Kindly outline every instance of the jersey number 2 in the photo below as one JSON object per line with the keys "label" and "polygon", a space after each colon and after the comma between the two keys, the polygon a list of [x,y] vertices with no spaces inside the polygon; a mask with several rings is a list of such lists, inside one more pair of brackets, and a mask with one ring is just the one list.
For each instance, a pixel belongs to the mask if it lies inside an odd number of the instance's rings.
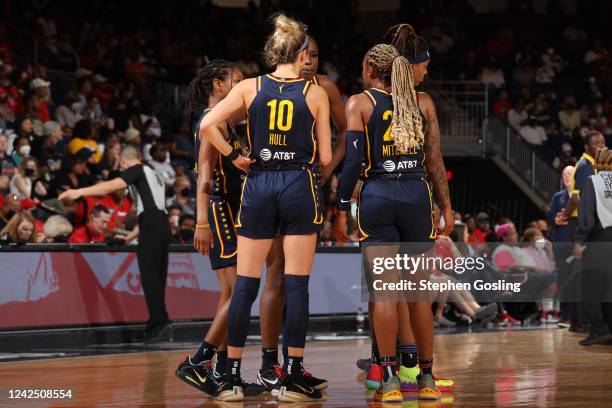
{"label": "jersey number 2", "polygon": [[270,108],[270,112],[269,131],[275,131],[275,125],[277,130],[285,132],[290,130],[292,126],[293,112],[293,104],[291,100],[280,100],[280,102],[276,99],[272,99],[267,104]]}
{"label": "jersey number 2", "polygon": [[394,139],[392,135],[391,134],[391,122],[393,114],[393,111],[389,110],[388,110],[384,112],[382,117],[383,121],[385,121],[389,120],[389,125],[387,128],[386,132],[384,133],[383,140],[384,142],[393,141]]}

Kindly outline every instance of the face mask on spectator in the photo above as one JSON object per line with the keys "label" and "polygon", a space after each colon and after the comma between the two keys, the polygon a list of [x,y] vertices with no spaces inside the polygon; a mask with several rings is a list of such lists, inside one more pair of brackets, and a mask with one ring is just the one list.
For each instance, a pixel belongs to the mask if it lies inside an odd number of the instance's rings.
{"label": "face mask on spectator", "polygon": [[29,155],[31,150],[31,146],[29,145],[24,145],[20,147],[18,151],[20,155],[24,156],[28,156]]}
{"label": "face mask on spectator", "polygon": [[26,177],[33,177],[35,173],[35,170],[30,168],[26,168],[25,170],[24,168],[24,173]]}
{"label": "face mask on spectator", "polygon": [[185,187],[180,191],[181,195],[185,197],[189,197],[191,193],[191,189],[189,187]]}
{"label": "face mask on spectator", "polygon": [[193,230],[187,228],[183,228],[179,230],[179,235],[183,241],[189,241],[193,238],[193,234],[194,234]]}
{"label": "face mask on spectator", "polygon": [[178,225],[179,220],[179,216],[177,215],[173,215],[171,216],[170,217],[170,221],[173,226],[177,227]]}
{"label": "face mask on spectator", "polygon": [[540,238],[536,240],[535,243],[536,248],[540,249],[544,249],[546,245],[546,241],[544,238]]}

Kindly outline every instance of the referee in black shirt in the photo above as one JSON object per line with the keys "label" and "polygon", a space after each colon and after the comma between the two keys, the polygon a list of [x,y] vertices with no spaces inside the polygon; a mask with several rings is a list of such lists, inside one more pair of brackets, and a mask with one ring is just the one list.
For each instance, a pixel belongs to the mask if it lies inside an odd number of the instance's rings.
{"label": "referee in black shirt", "polygon": [[126,237],[126,243],[139,236],[137,255],[142,285],[149,313],[149,317],[143,339],[146,343],[168,340],[170,336],[169,320],[165,302],[165,290],[168,266],[168,253],[170,237],[170,230],[165,208],[165,192],[163,180],[153,169],[142,164],[140,153],[137,149],[131,146],[127,146],[122,149],[120,156],[120,166],[123,171],[117,178],[88,187],[65,191],[59,196],[59,200],[75,200],[85,196],[102,196],[128,187],[136,206],[140,224]]}

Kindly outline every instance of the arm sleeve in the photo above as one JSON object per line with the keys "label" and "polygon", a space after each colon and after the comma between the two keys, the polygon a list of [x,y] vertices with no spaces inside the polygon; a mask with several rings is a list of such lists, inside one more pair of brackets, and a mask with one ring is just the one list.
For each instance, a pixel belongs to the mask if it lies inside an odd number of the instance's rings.
{"label": "arm sleeve", "polygon": [[124,180],[126,184],[131,185],[136,184],[141,175],[142,174],[143,174],[142,170],[142,166],[133,166],[123,171],[119,176],[120,178]]}
{"label": "arm sleeve", "polygon": [[575,241],[579,243],[585,242],[589,234],[595,226],[596,222],[596,198],[593,183],[589,181],[590,182],[585,183],[583,189],[580,194],[580,198],[578,216],[578,223],[575,236]]}
{"label": "arm sleeve", "polygon": [[337,207],[341,210],[346,211],[350,209],[351,198],[356,184],[359,178],[364,152],[364,132],[358,131],[348,131],[346,141],[347,145],[345,158],[341,173],[340,184],[338,191],[338,198]]}

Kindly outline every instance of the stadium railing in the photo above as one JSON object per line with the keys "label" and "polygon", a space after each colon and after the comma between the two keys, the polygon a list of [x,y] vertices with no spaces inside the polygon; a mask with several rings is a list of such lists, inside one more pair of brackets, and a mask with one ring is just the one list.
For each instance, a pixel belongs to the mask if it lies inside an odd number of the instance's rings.
{"label": "stadium railing", "polygon": [[505,121],[498,118],[490,117],[485,135],[486,155],[498,158],[520,175],[520,176],[542,200],[547,201],[560,187],[560,171],[553,167],[551,163],[541,157],[535,149],[524,141],[518,132]]}

